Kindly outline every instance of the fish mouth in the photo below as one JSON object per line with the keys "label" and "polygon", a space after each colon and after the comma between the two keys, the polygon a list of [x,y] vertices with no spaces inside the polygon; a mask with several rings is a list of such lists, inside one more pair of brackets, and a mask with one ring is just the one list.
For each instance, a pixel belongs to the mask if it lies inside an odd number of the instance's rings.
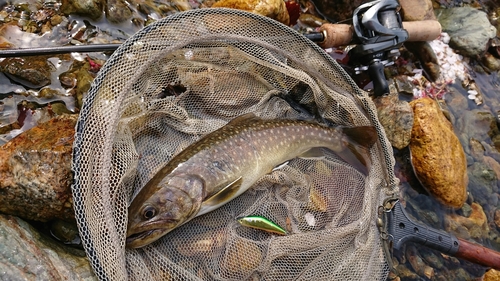
{"label": "fish mouth", "polygon": [[126,246],[130,248],[138,248],[142,247],[159,239],[164,233],[169,232],[164,229],[160,229],[156,228],[157,229],[153,229],[141,232],[136,233],[129,235],[126,239]]}
{"label": "fish mouth", "polygon": [[136,231],[128,231],[132,233],[127,236],[126,241],[126,247],[131,248],[140,248],[157,240],[172,230],[179,224],[177,220],[167,220],[165,221],[160,221],[151,223],[146,226],[141,227],[143,231],[142,232],[140,228],[136,228]]}

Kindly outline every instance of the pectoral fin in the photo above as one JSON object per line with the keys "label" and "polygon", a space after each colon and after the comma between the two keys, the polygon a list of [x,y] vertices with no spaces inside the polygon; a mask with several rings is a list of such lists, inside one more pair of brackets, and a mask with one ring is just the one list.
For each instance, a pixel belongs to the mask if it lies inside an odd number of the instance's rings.
{"label": "pectoral fin", "polygon": [[242,176],[236,180],[230,183],[224,187],[214,194],[206,198],[202,203],[200,210],[197,215],[198,216],[207,213],[216,209],[230,201],[239,195],[239,191],[241,190]]}
{"label": "pectoral fin", "polygon": [[325,153],[322,149],[321,147],[315,147],[306,151],[300,155],[298,157],[302,159],[316,160],[320,160],[325,158]]}

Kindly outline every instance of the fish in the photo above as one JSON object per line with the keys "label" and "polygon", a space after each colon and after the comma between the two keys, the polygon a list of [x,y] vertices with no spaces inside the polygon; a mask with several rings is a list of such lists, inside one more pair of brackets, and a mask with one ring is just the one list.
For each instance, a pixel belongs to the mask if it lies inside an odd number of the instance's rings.
{"label": "fish", "polygon": [[298,157],[309,159],[326,156],[323,147],[329,150],[366,176],[371,166],[369,148],[377,141],[377,132],[373,126],[346,127],[342,126],[325,126],[314,121],[281,119],[263,119],[252,113],[247,113],[232,120],[224,126],[204,136],[177,154],[150,179],[131,201],[128,210],[128,221],[126,237],[126,246],[130,248],[141,248],[157,240],[166,234],[194,218],[215,210],[240,195],[254,185],[259,179],[284,163]]}
{"label": "fish", "polygon": [[256,229],[262,230],[273,233],[281,235],[286,235],[287,233],[282,227],[264,217],[260,216],[245,216],[247,217],[243,217],[237,218],[237,220],[241,225]]}

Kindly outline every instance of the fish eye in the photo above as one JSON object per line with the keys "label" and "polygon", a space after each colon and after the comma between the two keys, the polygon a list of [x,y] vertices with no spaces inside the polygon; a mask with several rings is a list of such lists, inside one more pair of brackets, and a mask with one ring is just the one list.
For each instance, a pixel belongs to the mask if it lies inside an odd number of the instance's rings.
{"label": "fish eye", "polygon": [[150,219],[154,217],[155,216],[157,211],[156,210],[155,208],[151,206],[148,206],[144,208],[142,214],[143,212],[143,217],[146,219]]}

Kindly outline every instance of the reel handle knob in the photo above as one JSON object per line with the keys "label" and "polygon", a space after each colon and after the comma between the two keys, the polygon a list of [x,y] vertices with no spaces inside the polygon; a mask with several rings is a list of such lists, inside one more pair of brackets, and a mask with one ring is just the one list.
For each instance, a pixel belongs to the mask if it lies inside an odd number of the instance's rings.
{"label": "reel handle knob", "polygon": [[382,63],[378,60],[371,62],[368,68],[368,73],[369,75],[372,79],[374,90],[374,94],[377,96],[381,96],[387,94],[389,94],[389,88],[387,80],[385,79],[384,68],[384,64]]}

